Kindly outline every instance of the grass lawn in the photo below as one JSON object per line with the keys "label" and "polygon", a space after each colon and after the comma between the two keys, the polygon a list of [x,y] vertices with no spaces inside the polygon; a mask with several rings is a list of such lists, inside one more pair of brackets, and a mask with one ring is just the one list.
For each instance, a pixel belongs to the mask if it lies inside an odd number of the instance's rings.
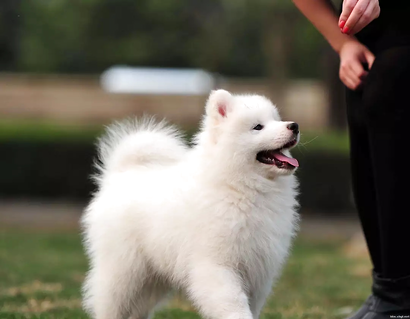
{"label": "grass lawn", "polygon": [[[87,266],[83,253],[79,235],[74,232],[66,232],[13,231],[0,231],[0,319],[23,318],[88,318],[81,309],[80,288]],[[368,259],[347,257],[344,248],[344,243],[331,241],[324,242],[298,238],[281,280],[275,290],[275,296],[270,298],[265,308],[262,318],[270,319],[323,318],[345,318],[347,313],[357,307],[368,294],[370,281],[367,275],[370,268]],[[156,313],[155,319],[177,319],[200,318],[191,306],[180,297],[176,297],[162,310]]]}

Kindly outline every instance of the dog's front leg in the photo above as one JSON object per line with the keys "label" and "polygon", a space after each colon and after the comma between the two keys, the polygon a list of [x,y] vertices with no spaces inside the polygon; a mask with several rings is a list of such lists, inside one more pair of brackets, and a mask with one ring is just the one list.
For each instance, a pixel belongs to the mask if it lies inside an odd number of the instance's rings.
{"label": "dog's front leg", "polygon": [[202,262],[196,264],[189,274],[187,285],[187,289],[188,295],[192,301],[197,307],[204,317],[214,319],[252,319],[253,317],[249,307],[249,300],[244,290],[240,279],[235,272],[227,267],[207,262]]}

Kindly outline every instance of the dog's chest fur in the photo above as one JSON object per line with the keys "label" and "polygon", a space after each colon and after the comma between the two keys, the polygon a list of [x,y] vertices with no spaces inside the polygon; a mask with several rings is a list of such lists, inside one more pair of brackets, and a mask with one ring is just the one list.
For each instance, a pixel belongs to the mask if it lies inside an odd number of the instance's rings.
{"label": "dog's chest fur", "polygon": [[272,282],[280,273],[283,264],[287,256],[291,240],[295,231],[295,224],[296,214],[292,206],[282,204],[281,192],[274,194],[257,194],[251,197],[226,197],[223,204],[215,211],[221,214],[214,217],[219,219],[218,226],[209,239],[217,259],[239,272],[245,286],[249,293],[268,282]]}

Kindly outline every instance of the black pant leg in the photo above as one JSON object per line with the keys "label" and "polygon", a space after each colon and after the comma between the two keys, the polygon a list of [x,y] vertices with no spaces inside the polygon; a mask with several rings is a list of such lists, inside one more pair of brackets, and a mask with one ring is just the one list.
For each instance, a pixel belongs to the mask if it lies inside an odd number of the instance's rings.
{"label": "black pant leg", "polygon": [[380,230],[377,208],[377,201],[375,188],[373,167],[371,164],[370,142],[363,112],[362,91],[355,91],[347,90],[346,94],[347,110],[347,116],[349,129],[350,145],[350,157],[352,177],[352,183],[354,198],[364,234],[375,271],[382,272],[382,267],[381,247],[379,228]]}
{"label": "black pant leg", "polygon": [[[370,72],[363,90],[363,105],[370,144],[371,163],[365,164],[373,167],[378,209],[373,216],[365,216],[364,224],[375,223],[369,219],[378,219],[380,238],[380,246],[382,261],[381,274],[388,278],[397,278],[410,275],[410,162],[408,155],[410,120],[410,46],[390,48],[378,54]],[[356,174],[364,174],[359,169]]]}

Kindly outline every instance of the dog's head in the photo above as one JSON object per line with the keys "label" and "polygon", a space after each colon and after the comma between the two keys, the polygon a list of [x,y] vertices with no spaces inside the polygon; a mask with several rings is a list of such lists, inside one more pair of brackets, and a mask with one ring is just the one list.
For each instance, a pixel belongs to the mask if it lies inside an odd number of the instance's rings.
{"label": "dog's head", "polygon": [[291,175],[299,165],[297,160],[291,157],[289,150],[299,142],[299,129],[297,123],[281,121],[277,108],[266,98],[258,95],[233,95],[224,90],[218,90],[211,93],[206,106],[205,128],[212,143],[217,146],[218,152],[223,152],[226,160],[231,162],[231,166],[237,164],[245,170],[251,169],[264,176],[270,178],[280,175]]}

